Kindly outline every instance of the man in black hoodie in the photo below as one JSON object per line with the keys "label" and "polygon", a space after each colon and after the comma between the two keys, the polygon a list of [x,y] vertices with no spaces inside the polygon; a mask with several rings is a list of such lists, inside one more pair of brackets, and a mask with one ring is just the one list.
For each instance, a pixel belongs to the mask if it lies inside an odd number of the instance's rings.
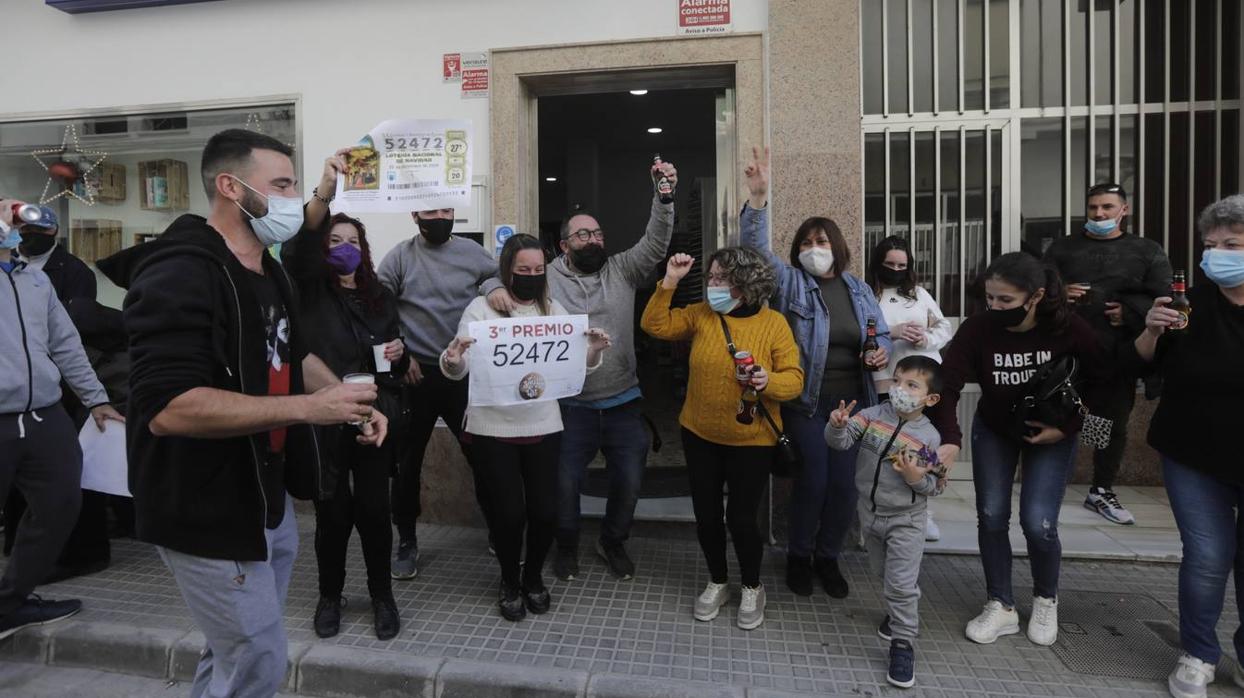
{"label": "man in black hoodie", "polygon": [[137,538],[155,544],[207,641],[190,695],[273,696],[284,680],[287,652],[282,612],[298,544],[291,496],[310,498],[321,465],[313,425],[361,423],[360,443],[380,445],[387,432],[387,419],[373,408],[375,385],[342,384],[323,362],[305,350],[291,280],[265,248],[295,235],[303,213],[289,147],[272,138],[246,130],[229,130],[213,135],[204,149],[201,172],[210,205],[208,219],[184,214],[156,241],[138,245],[97,264],[117,284],[129,289],[122,316],[130,344],[129,485],[134,496]]}

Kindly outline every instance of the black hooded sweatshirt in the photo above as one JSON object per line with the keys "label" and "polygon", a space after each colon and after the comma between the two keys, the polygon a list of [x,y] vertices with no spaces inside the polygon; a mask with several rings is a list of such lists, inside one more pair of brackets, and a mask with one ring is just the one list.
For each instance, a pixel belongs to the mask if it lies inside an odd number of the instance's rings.
{"label": "black hooded sweatshirt", "polygon": [[[148,425],[176,397],[194,388],[207,387],[258,396],[268,395],[267,336],[260,303],[244,268],[227,247],[222,236],[200,216],[182,215],[157,240],[132,247],[96,264],[113,283],[128,289],[123,312],[131,363],[128,423],[129,486],[134,496],[138,539],[199,557],[245,561],[267,560],[266,526],[268,515],[263,486],[268,439],[266,431],[243,437],[212,439],[153,435]],[[310,425],[289,426],[285,444],[285,489],[296,498],[312,497],[320,468],[319,448]],[[290,321],[290,394],[304,393],[301,363],[307,353],[302,337],[294,288],[279,262],[264,254],[264,272],[276,283]]]}

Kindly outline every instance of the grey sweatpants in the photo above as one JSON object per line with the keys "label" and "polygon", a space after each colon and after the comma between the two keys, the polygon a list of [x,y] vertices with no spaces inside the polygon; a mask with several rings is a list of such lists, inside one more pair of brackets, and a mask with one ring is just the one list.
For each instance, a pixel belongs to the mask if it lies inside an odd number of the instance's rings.
{"label": "grey sweatpants", "polygon": [[267,530],[268,561],[244,562],[197,557],[157,546],[160,555],[172,573],[193,618],[206,640],[190,693],[191,698],[271,698],[283,684],[287,666],[287,641],[283,624],[283,612],[298,541],[293,502],[287,496],[284,519],[276,529]]}
{"label": "grey sweatpants", "polygon": [[893,637],[914,640],[919,631],[918,602],[921,595],[918,582],[925,541],[926,514],[924,508],[917,512],[886,516],[878,516],[861,509],[860,517],[873,569],[883,581],[883,593],[886,603]]}
{"label": "grey sweatpants", "polygon": [[0,584],[0,615],[8,614],[19,607],[52,570],[77,520],[81,502],[82,453],[79,444],[77,430],[61,405],[57,403],[50,407],[20,414],[0,414],[0,506],[6,500],[11,486],[16,486],[26,499],[28,507],[19,525],[14,545]]}

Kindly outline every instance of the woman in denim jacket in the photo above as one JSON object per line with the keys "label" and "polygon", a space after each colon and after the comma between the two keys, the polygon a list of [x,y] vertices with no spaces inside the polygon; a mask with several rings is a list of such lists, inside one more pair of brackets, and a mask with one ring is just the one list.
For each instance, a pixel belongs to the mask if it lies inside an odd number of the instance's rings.
{"label": "woman in denim jacket", "polygon": [[[786,317],[801,351],[801,363],[806,377],[802,396],[782,406],[782,419],[788,434],[798,443],[804,464],[795,481],[791,498],[786,582],[794,593],[808,597],[813,592],[813,571],[831,597],[846,598],[849,587],[839,568],[838,557],[855,512],[857,493],[854,480],[857,450],[831,451],[823,436],[830,412],[840,401],[855,402],[860,410],[878,403],[872,372],[886,368],[892,347],[888,327],[872,289],[865,282],[847,271],[851,253],[836,223],[825,217],[811,217],[795,233],[788,262],[774,254],[769,243],[767,197],[769,173],[767,148],[763,157],[753,148],[754,161],[745,169],[750,197],[740,216],[742,244],[764,254],[778,275],[778,288],[771,306]],[[861,355],[869,319],[875,319],[879,350],[867,364]]]}

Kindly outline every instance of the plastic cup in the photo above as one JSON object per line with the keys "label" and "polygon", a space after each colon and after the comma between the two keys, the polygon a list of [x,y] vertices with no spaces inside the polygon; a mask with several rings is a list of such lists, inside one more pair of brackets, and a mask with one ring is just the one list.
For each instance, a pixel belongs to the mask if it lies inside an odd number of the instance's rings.
{"label": "plastic cup", "polygon": [[378,344],[372,346],[375,366],[378,373],[386,373],[392,371],[392,365],[390,361],[385,358],[385,344]]}
{"label": "plastic cup", "polygon": [[[363,384],[374,385],[376,382],[375,375],[367,373],[351,373],[342,377],[342,382],[348,384]],[[353,426],[360,426],[368,420],[356,422],[349,422]]]}

